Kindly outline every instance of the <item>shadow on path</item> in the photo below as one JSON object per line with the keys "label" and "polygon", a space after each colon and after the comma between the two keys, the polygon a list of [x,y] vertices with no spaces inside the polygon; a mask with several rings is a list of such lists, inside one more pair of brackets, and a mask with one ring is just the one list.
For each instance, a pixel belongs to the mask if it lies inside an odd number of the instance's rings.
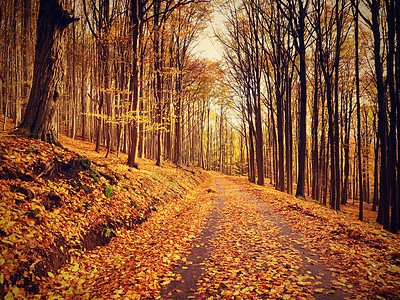
{"label": "shadow on path", "polygon": [[[179,274],[180,279],[173,281],[161,291],[161,297],[165,299],[185,299],[196,298],[195,293],[197,286],[198,280],[204,272],[205,262],[213,247],[213,240],[217,232],[220,220],[220,213],[222,209],[224,197],[219,192],[214,203],[214,208],[210,215],[202,233],[194,242],[190,253],[186,258],[186,262],[176,266],[173,271],[175,274]],[[221,190],[220,189],[217,182],[217,190]]]}
{"label": "shadow on path", "polygon": [[[243,191],[242,187],[237,184],[222,177],[216,177],[217,195],[214,208],[209,217],[204,230],[194,243],[191,252],[181,264],[172,271],[178,275],[178,279],[165,286],[161,293],[162,299],[202,299],[209,296],[221,295],[222,290],[203,290],[199,292],[199,286],[210,279],[203,280],[210,261],[215,261],[215,253],[221,246],[221,241],[224,237],[223,232],[227,226],[236,229],[245,230],[242,220],[236,222],[236,218],[226,218],[233,206],[243,204],[243,207],[239,208],[241,214],[251,221],[254,216],[265,220],[272,226],[273,232],[277,232],[272,238],[278,241],[274,249],[269,248],[261,244],[258,251],[246,239],[245,235],[241,245],[244,245],[243,251],[247,251],[253,257],[255,252],[258,257],[251,258],[255,261],[269,254],[282,251],[300,258],[301,262],[291,274],[299,274],[299,278],[290,278],[297,284],[301,283],[303,277],[308,279],[307,285],[304,289],[308,295],[317,299],[342,299],[351,296],[341,290],[331,288],[334,278],[316,252],[310,250],[307,244],[303,242],[303,236],[293,231],[288,223],[274,213],[265,202],[249,192]],[[265,225],[258,225],[254,221],[250,227],[257,230],[260,234],[267,235]],[[271,272],[271,264],[268,268],[268,260],[261,264],[261,272]],[[247,299],[246,295],[235,293],[233,299]],[[261,293],[259,299],[274,299]],[[260,277],[259,285],[266,284],[265,280]],[[257,210],[251,212],[245,213],[250,208]],[[224,285],[226,289],[232,289],[232,286]],[[248,285],[254,284],[254,281],[249,280]],[[227,248],[232,241],[226,241]],[[258,299],[252,295],[251,299]],[[292,264],[297,264],[293,260]],[[225,258],[220,256],[221,260]]]}

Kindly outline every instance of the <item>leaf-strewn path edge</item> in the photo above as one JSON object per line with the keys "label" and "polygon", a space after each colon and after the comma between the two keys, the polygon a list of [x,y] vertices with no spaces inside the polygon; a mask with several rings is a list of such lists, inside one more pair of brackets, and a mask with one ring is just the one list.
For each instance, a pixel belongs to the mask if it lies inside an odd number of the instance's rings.
{"label": "leaf-strewn path edge", "polygon": [[285,218],[295,231],[302,233],[304,237],[304,242],[311,246],[311,250],[316,252],[325,262],[337,280],[335,285],[351,293],[353,298],[360,299],[389,299],[395,297],[400,297],[400,236],[387,232],[375,225],[355,220],[353,216],[331,210],[314,202],[301,200],[285,193],[277,191],[272,188],[260,187],[247,181],[243,178],[233,178],[231,179],[270,204],[274,212]]}

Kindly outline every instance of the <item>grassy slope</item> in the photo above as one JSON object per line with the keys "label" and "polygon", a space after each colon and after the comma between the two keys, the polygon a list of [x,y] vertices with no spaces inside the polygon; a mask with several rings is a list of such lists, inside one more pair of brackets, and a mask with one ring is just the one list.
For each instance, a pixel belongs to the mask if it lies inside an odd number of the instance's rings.
{"label": "grassy slope", "polygon": [[150,213],[167,202],[181,198],[190,190],[206,178],[206,174],[197,169],[179,169],[167,164],[164,168],[156,167],[152,161],[140,160],[140,170],[127,167],[125,154],[118,157],[112,153],[106,160],[103,153],[94,153],[92,144],[61,137],[60,140],[65,148],[56,147],[40,141],[1,134],[0,139],[0,193],[1,197],[0,212],[0,267],[0,297],[4,296],[10,289],[18,287],[30,292],[37,292],[37,281],[43,276],[52,276],[57,269],[77,253],[108,243],[117,228],[130,229],[147,218]]}

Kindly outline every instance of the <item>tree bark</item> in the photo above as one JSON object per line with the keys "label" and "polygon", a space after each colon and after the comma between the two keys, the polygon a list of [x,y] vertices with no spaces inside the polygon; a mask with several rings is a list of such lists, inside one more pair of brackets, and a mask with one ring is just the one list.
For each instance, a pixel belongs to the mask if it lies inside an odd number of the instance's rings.
{"label": "tree bark", "polygon": [[292,82],[291,84],[292,79],[292,75],[287,74],[286,85],[286,100],[285,115],[286,147],[286,163],[287,189],[287,193],[292,194],[293,192],[293,163],[292,159],[293,153],[293,137],[292,128],[291,105],[291,94]]}
{"label": "tree bark", "polygon": [[54,119],[59,97],[59,90],[62,74],[61,61],[62,47],[62,34],[67,25],[79,19],[71,17],[69,13],[61,7],[57,0],[41,0],[37,24],[37,40],[35,54],[33,81],[32,87],[23,122],[14,133],[38,139],[54,144],[59,145],[55,129]]}
{"label": "tree bark", "polygon": [[301,0],[300,1],[300,12],[298,34],[299,41],[298,48],[300,59],[300,94],[300,125],[298,157],[298,163],[299,169],[296,194],[296,197],[301,197],[305,198],[305,169],[306,147],[306,124],[307,86],[306,63],[306,58],[305,51],[306,53],[305,38],[304,36],[305,32],[305,9]]}
{"label": "tree bark", "polygon": [[[398,208],[399,204],[398,193],[399,193],[397,185],[396,174],[396,149],[398,141],[396,139],[396,129],[397,125],[396,118],[397,118],[396,114],[398,95],[396,95],[395,84],[394,60],[395,56],[395,5],[394,0],[385,0],[388,26],[388,40],[387,71],[387,79],[389,90],[391,108],[390,109],[390,128],[388,144],[388,180],[389,178],[391,212],[390,229],[391,233],[397,233],[398,229]],[[397,20],[398,23],[400,20]]]}
{"label": "tree bark", "polygon": [[380,184],[380,196],[377,221],[378,223],[383,224],[384,229],[389,230],[389,222],[390,224],[389,215],[389,193],[387,167],[387,115],[386,111],[387,107],[387,101],[385,93],[385,87],[383,77],[383,69],[380,55],[381,45],[381,41],[379,16],[380,4],[379,0],[373,0],[371,4],[372,21],[371,26],[374,38],[374,58],[377,88],[378,112],[378,138],[380,139],[381,155]]}
{"label": "tree bark", "polygon": [[318,189],[319,185],[319,181],[318,150],[318,131],[319,113],[318,103],[319,97],[318,98],[319,88],[319,80],[318,55],[318,51],[316,48],[314,55],[314,60],[315,58],[314,65],[314,95],[313,108],[312,131],[312,198],[318,200],[318,196],[319,192]]}

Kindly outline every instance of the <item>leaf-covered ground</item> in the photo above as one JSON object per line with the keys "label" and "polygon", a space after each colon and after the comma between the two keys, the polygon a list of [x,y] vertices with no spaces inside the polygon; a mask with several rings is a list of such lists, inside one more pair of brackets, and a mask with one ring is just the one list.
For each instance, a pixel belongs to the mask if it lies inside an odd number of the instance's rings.
{"label": "leaf-covered ground", "polygon": [[[198,255],[175,267],[174,271],[181,275],[180,282],[174,282],[165,288],[162,294],[165,299],[300,299],[343,299],[350,295],[343,287],[337,287],[335,278],[331,276],[327,267],[312,250],[308,249],[308,245],[301,242],[302,235],[292,231],[287,223],[271,211],[267,203],[267,198],[261,199],[251,193],[252,189],[246,189],[226,178],[216,177],[216,183],[217,196],[213,213],[214,222],[204,229],[203,236],[206,231],[215,232],[207,239],[199,238],[193,249]],[[202,268],[202,275],[197,275],[193,283],[191,269]],[[196,251],[197,247],[204,247],[205,251]]]}
{"label": "leaf-covered ground", "polygon": [[256,299],[278,299],[311,298],[318,293],[335,293],[330,287],[321,288],[318,282],[327,270],[322,267],[318,269],[318,273],[314,274],[302,265],[306,258],[293,246],[289,239],[291,232],[287,232],[283,236],[282,228],[283,224],[268,215],[267,207],[255,197],[245,191],[241,191],[239,186],[225,179],[218,179],[218,189],[221,195],[221,219],[217,235],[214,242],[214,248],[210,256],[206,261],[205,275],[200,281],[199,295],[216,299],[225,298]]}
{"label": "leaf-covered ground", "polygon": [[40,285],[48,278],[53,278],[61,266],[98,246],[105,245],[122,230],[134,230],[155,211],[171,201],[178,201],[207,178],[206,174],[195,169],[185,170],[171,167],[161,168],[154,166],[154,162],[142,160],[140,170],[127,167],[124,155],[117,157],[114,153],[104,160],[104,152],[98,154],[93,151],[94,144],[75,141],[64,137],[61,138],[63,145],[76,152],[35,140],[22,138],[2,133],[0,137],[0,193],[1,197],[0,210],[0,297],[12,298],[18,295],[23,298],[28,294],[40,293]]}
{"label": "leaf-covered ground", "polygon": [[[204,231],[214,231],[207,241],[200,237],[201,242],[194,243],[194,247],[204,247],[205,251],[200,251],[195,259],[195,267],[191,261],[182,263],[173,270],[182,276],[179,284],[175,282],[166,287],[163,296],[167,299],[343,299],[397,299],[400,295],[400,237],[384,231],[378,226],[357,221],[352,216],[330,210],[313,202],[301,200],[267,187],[260,187],[239,178],[217,177],[217,196],[214,211],[214,225],[206,227]],[[185,270],[192,268],[202,268],[202,274],[193,279],[191,273]]]}
{"label": "leaf-covered ground", "polygon": [[[142,160],[139,170],[126,167],[124,154],[117,157],[113,152],[106,160],[103,153],[92,152],[93,144],[61,138],[63,145],[76,151],[72,152],[40,142],[3,135],[0,140],[1,174],[1,236],[0,279],[6,299],[248,299],[395,299],[400,296],[400,237],[384,231],[376,225],[357,221],[350,215],[330,210],[311,201],[300,200],[269,187],[260,187],[249,183],[243,178],[223,177],[215,173],[202,173],[195,169],[182,170],[169,165],[162,169],[154,166],[154,162]],[[57,268],[45,264],[58,260],[63,260]],[[105,240],[97,247],[85,247],[96,244],[95,237]]]}
{"label": "leaf-covered ground", "polygon": [[400,237],[383,230],[377,225],[355,220],[354,216],[334,211],[310,201],[304,201],[269,188],[259,187],[242,179],[234,178],[233,180],[241,185],[243,190],[249,191],[270,205],[272,211],[286,220],[294,230],[302,234],[304,243],[323,260],[336,279],[333,283],[333,288],[346,290],[351,294],[351,298],[362,299],[397,299],[400,295]]}

